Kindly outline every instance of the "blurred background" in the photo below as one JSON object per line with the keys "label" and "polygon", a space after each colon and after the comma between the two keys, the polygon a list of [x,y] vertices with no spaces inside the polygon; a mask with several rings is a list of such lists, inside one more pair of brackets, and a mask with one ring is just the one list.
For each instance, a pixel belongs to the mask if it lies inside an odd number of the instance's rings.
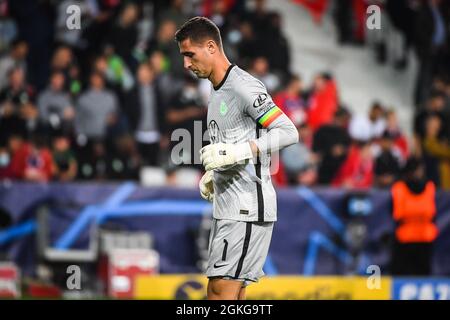
{"label": "blurred background", "polygon": [[[211,84],[186,72],[173,35],[183,22],[196,15],[207,16],[219,26],[227,57],[263,82],[276,103],[296,124],[301,141],[274,156],[273,181],[278,193],[278,218],[265,268],[266,278],[249,288],[249,298],[304,299],[450,299],[450,2],[431,0],[134,0],[0,0],[0,297],[51,298],[201,299],[205,297],[205,266],[212,206],[200,198],[197,184],[203,172],[193,157],[207,141],[202,141]],[[173,131],[181,129],[191,134],[190,152],[173,152],[178,142]]]}

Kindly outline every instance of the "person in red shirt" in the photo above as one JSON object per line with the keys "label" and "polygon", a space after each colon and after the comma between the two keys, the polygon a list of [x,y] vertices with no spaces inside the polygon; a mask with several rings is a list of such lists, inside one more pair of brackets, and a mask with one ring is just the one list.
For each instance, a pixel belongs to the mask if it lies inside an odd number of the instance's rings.
{"label": "person in red shirt", "polygon": [[46,147],[43,136],[35,135],[29,143],[24,143],[13,156],[11,165],[14,178],[37,182],[48,182],[53,176],[55,169],[54,162],[50,150]]}
{"label": "person in red shirt", "polygon": [[291,120],[297,127],[306,121],[305,103],[301,95],[302,89],[302,85],[301,78],[296,75],[290,75],[286,88],[274,97],[274,102]]}
{"label": "person in red shirt", "polygon": [[335,177],[332,181],[331,185],[335,187],[356,188],[360,189],[369,188],[372,186],[374,175],[374,160],[372,154],[370,142],[355,142],[350,148],[348,155],[346,159],[338,171]]}
{"label": "person in red shirt", "polygon": [[319,74],[314,81],[314,87],[308,103],[307,121],[311,128],[315,131],[322,125],[331,123],[338,106],[338,96],[336,84],[329,74]]}

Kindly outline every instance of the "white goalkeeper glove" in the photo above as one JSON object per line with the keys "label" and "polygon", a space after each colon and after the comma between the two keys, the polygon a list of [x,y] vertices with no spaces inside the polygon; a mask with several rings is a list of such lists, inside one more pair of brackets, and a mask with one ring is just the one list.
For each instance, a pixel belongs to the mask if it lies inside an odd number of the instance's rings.
{"label": "white goalkeeper glove", "polygon": [[239,144],[229,144],[221,143],[211,144],[204,147],[200,150],[200,159],[206,171],[212,170],[226,166],[235,164],[239,162],[244,160],[253,158],[252,150],[249,142]]}
{"label": "white goalkeeper glove", "polygon": [[199,183],[200,193],[203,199],[204,199],[210,202],[213,202],[214,195],[213,180],[213,171],[207,171],[202,177]]}

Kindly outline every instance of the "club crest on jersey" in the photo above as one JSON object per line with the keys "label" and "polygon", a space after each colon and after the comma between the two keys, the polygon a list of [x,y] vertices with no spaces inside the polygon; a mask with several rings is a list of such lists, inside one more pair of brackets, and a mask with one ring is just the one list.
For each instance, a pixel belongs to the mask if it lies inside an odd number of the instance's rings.
{"label": "club crest on jersey", "polygon": [[216,121],[213,120],[209,122],[208,129],[211,142],[212,143],[218,143],[219,129],[218,125]]}
{"label": "club crest on jersey", "polygon": [[266,100],[268,96],[266,93],[261,93],[263,94],[259,94],[257,98],[255,100],[252,107],[257,108],[263,105]]}
{"label": "club crest on jersey", "polygon": [[223,116],[227,113],[228,109],[228,108],[225,102],[223,100],[220,105],[219,111],[220,109],[220,114]]}

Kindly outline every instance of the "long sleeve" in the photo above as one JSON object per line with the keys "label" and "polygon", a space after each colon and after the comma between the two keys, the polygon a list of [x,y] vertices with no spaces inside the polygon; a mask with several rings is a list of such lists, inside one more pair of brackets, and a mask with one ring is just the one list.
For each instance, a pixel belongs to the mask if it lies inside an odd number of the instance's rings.
{"label": "long sleeve", "polygon": [[[297,129],[290,119],[286,115],[280,111],[281,113],[270,125],[264,128],[268,130],[267,133],[259,137],[255,142],[258,148],[261,153],[271,153],[282,149],[286,147],[296,143],[299,141],[299,137]],[[276,105],[273,109],[279,109]]]}
{"label": "long sleeve", "polygon": [[238,94],[246,103],[245,113],[251,117],[257,124],[259,129],[257,139],[254,141],[259,149],[260,153],[271,153],[282,149],[299,141],[299,137],[297,129],[293,123],[273,101],[271,97],[268,93],[264,85],[258,80],[254,79],[254,81],[249,81],[243,86],[237,89]]}

